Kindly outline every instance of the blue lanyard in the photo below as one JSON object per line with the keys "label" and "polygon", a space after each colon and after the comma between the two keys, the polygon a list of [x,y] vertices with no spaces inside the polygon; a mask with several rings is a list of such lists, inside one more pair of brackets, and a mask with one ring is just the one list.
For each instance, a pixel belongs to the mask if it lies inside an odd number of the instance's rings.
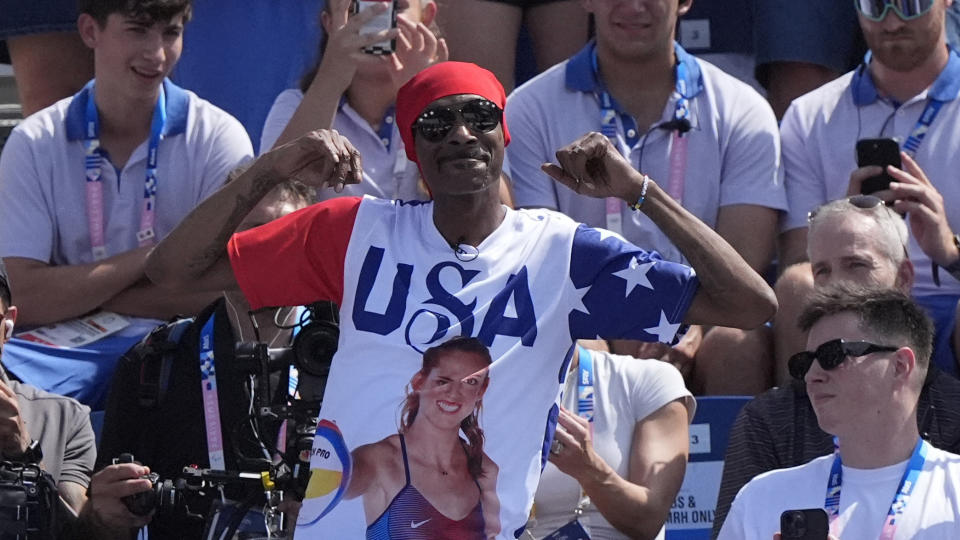
{"label": "blue lanyard", "polygon": [[[90,84],[86,109],[84,146],[85,150],[86,201],[91,247],[94,261],[107,258],[105,232],[104,234],[105,211],[103,200],[102,174],[103,158],[99,137],[100,132],[99,117],[95,101],[95,87]],[[159,88],[159,96],[152,116],[147,158],[140,228],[137,233],[137,239],[140,247],[152,244],[156,236],[154,229],[157,188],[157,172],[158,150],[166,120],[166,104],[164,88],[161,84]]]}
{"label": "blue lanyard", "polygon": [[930,99],[924,109],[913,130],[904,144],[903,148],[911,157],[915,156],[926,136],[931,126],[941,109],[944,103],[938,100]]}
{"label": "blue lanyard", "polygon": [[[904,511],[907,503],[924,465],[929,445],[924,439],[919,439],[908,462],[886,517],[880,538],[887,540],[892,539],[897,525],[896,520]],[[824,508],[827,512],[831,522],[838,517],[842,482],[842,465],[839,450],[838,440],[834,437],[835,452],[827,487]]]}
{"label": "blue lanyard", "polygon": [[201,392],[202,396],[209,463],[210,468],[221,470],[225,469],[225,463],[216,374],[214,347],[214,325],[215,315],[213,313],[203,327],[200,336],[199,359]]}
{"label": "blue lanyard", "polygon": [[[616,143],[618,131],[616,119],[617,120],[618,113],[614,106],[613,99],[600,80],[596,49],[593,49],[591,59],[594,76],[600,87],[596,92],[601,108],[600,116],[601,124],[601,133]],[[688,71],[684,62],[677,62],[675,69],[675,90],[679,96],[675,105],[674,120],[690,119],[690,111],[687,84]],[[636,139],[640,139],[639,130],[635,128],[636,136],[627,138],[632,146]],[[630,121],[634,122],[632,118],[628,117]]]}
{"label": "blue lanyard", "polygon": [[592,423],[594,416],[594,373],[592,357],[590,352],[585,348],[578,346],[579,354],[579,362],[577,387],[578,391],[577,396],[577,414]]}

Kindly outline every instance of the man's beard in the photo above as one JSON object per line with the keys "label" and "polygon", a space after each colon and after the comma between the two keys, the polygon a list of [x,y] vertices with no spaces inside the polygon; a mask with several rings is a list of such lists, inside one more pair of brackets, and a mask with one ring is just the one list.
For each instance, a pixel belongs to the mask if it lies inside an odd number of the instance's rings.
{"label": "man's beard", "polygon": [[865,37],[875,59],[885,67],[896,72],[909,72],[921,66],[926,60],[932,56],[939,43],[939,38],[916,33],[912,35],[904,33],[904,37],[913,37],[913,40],[899,40],[892,42],[883,36],[871,39],[870,35]]}

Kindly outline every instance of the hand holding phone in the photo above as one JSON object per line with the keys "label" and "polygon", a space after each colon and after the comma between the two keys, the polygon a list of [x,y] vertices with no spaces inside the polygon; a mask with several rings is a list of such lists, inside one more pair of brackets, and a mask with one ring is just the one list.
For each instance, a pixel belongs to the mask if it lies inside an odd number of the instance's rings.
{"label": "hand holding phone", "polygon": [[780,523],[780,535],[782,540],[829,540],[829,530],[828,517],[826,511],[820,508],[815,509],[787,510],[781,514]]}
{"label": "hand holding phone", "polygon": [[[380,5],[389,4],[388,9],[375,16],[361,27],[360,34],[371,34],[397,28],[397,9],[396,0],[355,0],[353,5],[354,7],[354,13],[359,14]],[[388,55],[393,53],[396,49],[396,39],[390,39],[373,44],[362,49],[366,54],[383,55]]]}
{"label": "hand holding phone", "polygon": [[884,169],[882,173],[865,179],[861,185],[861,194],[869,194],[888,189],[890,182],[894,180],[886,171],[887,165],[892,165],[897,168],[902,168],[899,144],[894,139],[886,138],[862,139],[856,142],[857,161],[858,167],[872,166],[879,166]]}

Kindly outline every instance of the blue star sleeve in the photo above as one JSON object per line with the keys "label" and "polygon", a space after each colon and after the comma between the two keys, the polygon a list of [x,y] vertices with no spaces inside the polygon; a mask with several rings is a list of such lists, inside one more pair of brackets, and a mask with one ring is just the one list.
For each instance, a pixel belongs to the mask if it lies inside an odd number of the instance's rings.
{"label": "blue star sleeve", "polygon": [[657,252],[647,252],[629,243],[611,232],[580,225],[574,235],[571,254],[570,277],[579,300],[569,313],[569,325],[572,339],[619,338],[674,343],[699,284],[693,268],[680,264],[662,260]]}

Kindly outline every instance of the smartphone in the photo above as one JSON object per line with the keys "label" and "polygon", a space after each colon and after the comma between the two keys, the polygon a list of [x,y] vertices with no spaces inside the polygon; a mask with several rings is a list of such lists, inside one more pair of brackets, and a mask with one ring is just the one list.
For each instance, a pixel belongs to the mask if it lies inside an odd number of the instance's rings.
{"label": "smartphone", "polygon": [[829,533],[828,517],[826,511],[820,508],[815,509],[787,510],[781,514],[780,523],[780,531],[782,540],[827,540]]}
{"label": "smartphone", "polygon": [[[395,28],[397,27],[397,9],[396,0],[354,0],[353,7],[354,14],[359,14],[378,5],[389,4],[389,8],[366,23],[361,27],[360,34],[367,34],[374,33]],[[366,54],[383,55],[392,54],[396,48],[396,40],[392,39],[373,44],[362,49]]]}
{"label": "smartphone", "polygon": [[861,194],[868,194],[887,189],[893,179],[886,171],[886,165],[892,165],[898,168],[902,167],[899,144],[894,139],[886,138],[862,139],[856,142],[857,163],[859,167],[874,165],[883,167],[884,171],[880,174],[871,177],[864,180],[861,187]]}

